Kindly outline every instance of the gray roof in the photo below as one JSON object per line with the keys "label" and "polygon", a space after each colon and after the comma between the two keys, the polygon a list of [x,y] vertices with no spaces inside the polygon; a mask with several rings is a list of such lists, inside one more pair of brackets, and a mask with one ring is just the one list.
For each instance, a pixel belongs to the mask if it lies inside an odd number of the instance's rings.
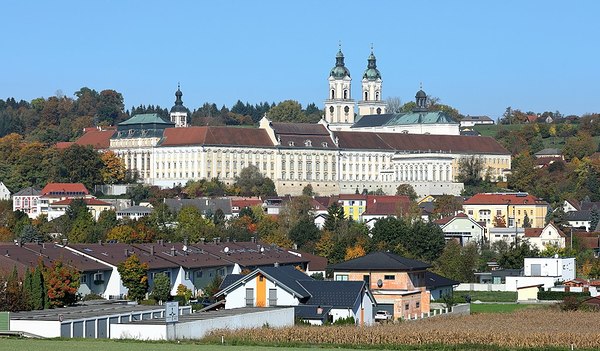
{"label": "gray roof", "polygon": [[[297,305],[299,306],[294,306],[295,318],[300,319],[311,319],[324,320],[328,315],[332,307],[333,306],[309,305]],[[318,308],[322,309],[321,314],[317,313]]]}
{"label": "gray roof", "polygon": [[543,149],[535,153],[534,155],[561,155],[562,153],[562,151],[558,149],[554,148],[545,148],[547,149]]}
{"label": "gray roof", "polygon": [[196,199],[165,199],[165,203],[169,208],[172,212],[178,212],[184,207],[189,206],[193,206],[197,208],[202,214],[208,214],[206,213],[214,214],[217,209],[221,209],[225,215],[232,215],[231,203],[231,199],[227,198],[198,198]]}
{"label": "gray roof", "polygon": [[484,115],[480,116],[473,116],[467,115],[460,120],[463,121],[494,121],[489,117]]}
{"label": "gray roof", "polygon": [[426,273],[425,271],[425,284],[428,289],[435,289],[441,287],[447,287],[457,285],[459,284],[459,282],[442,276],[432,272],[427,271]]}
{"label": "gray roof", "polygon": [[12,195],[15,196],[37,196],[41,195],[41,190],[37,189],[33,187],[27,187],[23,189],[22,189],[18,192]]}
{"label": "gray roof", "polygon": [[219,290],[221,290],[225,289],[242,278],[245,275],[241,274],[229,274],[227,275],[226,275],[220,285]]}
{"label": "gray roof", "polygon": [[395,126],[421,124],[459,124],[453,118],[443,111],[420,111],[418,112],[413,112],[393,114],[366,115],[361,117],[351,128],[360,128],[371,127],[388,126],[392,127]]}
{"label": "gray roof", "polygon": [[228,282],[228,285],[222,284],[222,288],[216,296],[222,295],[226,291],[232,290],[246,279],[248,279],[260,273],[274,281],[280,286],[292,294],[297,296],[301,299],[306,299],[310,297],[310,295],[307,290],[302,287],[299,282],[305,280],[314,280],[312,278],[291,266],[279,266],[277,267],[263,267],[255,269],[255,270],[247,275],[241,277],[233,282]]}
{"label": "gray roof", "polygon": [[573,211],[565,213],[565,217],[567,221],[590,221],[591,219],[591,211],[587,210],[581,210],[579,211]]}
{"label": "gray roof", "polygon": [[335,308],[351,308],[355,306],[358,299],[362,297],[362,292],[364,291],[365,283],[364,281],[332,281],[313,280],[309,281],[299,281],[300,285],[309,292],[310,298],[303,303],[313,305],[333,306]]}
{"label": "gray roof", "polygon": [[352,271],[375,270],[398,271],[407,271],[424,270],[430,267],[430,265],[421,261],[405,258],[389,252],[376,252],[355,259],[329,266],[329,267],[335,271]]}

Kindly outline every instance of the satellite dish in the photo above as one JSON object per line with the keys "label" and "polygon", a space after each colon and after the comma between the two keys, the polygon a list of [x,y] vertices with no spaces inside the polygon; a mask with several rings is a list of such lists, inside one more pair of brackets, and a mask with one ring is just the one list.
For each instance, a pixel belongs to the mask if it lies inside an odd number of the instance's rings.
{"label": "satellite dish", "polygon": [[383,283],[381,279],[380,278],[377,282],[377,285],[380,289],[382,287]]}
{"label": "satellite dish", "polygon": [[229,248],[227,247],[226,247],[222,250],[226,253],[228,253],[229,252]]}
{"label": "satellite dish", "polygon": [[261,246],[260,251],[262,254],[264,251],[264,247]]}
{"label": "satellite dish", "polygon": [[182,249],[184,252],[188,250],[188,247],[185,245],[183,245]]}

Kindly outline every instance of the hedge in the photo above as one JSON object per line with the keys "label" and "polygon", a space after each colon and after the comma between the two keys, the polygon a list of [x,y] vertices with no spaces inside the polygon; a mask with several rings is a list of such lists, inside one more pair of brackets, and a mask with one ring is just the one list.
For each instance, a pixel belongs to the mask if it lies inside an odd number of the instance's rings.
{"label": "hedge", "polygon": [[590,296],[590,292],[572,292],[552,291],[539,291],[537,296],[539,300],[562,300],[566,297],[570,296],[574,296],[580,300],[584,299]]}

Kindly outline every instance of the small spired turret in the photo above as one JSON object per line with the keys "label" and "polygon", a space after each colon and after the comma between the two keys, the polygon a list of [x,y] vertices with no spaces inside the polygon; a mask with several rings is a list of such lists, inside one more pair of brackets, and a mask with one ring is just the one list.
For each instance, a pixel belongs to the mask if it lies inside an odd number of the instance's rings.
{"label": "small spired turret", "polygon": [[371,52],[368,58],[368,64],[362,79],[362,90],[361,99],[358,103],[358,112],[360,116],[379,114],[386,114],[386,103],[382,101],[381,90],[382,92],[382,79],[379,70],[377,69],[376,58],[373,52],[373,46],[371,46]]}
{"label": "small spired turret", "polygon": [[187,127],[188,109],[183,105],[182,96],[183,95],[180,89],[180,85],[178,83],[178,88],[175,94],[176,98],[175,105],[171,108],[170,113],[170,120],[175,123],[175,127]]}

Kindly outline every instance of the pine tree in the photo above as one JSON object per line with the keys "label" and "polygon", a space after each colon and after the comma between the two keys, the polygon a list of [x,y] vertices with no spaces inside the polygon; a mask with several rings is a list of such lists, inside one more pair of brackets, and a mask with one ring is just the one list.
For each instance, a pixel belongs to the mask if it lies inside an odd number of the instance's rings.
{"label": "pine tree", "polygon": [[23,281],[23,290],[29,292],[27,304],[28,304],[28,309],[33,309],[33,294],[31,294],[32,290],[32,288],[33,276],[31,271],[28,267],[28,269],[26,269],[25,275]]}
{"label": "pine tree", "polygon": [[32,275],[31,293],[32,309],[37,310],[41,310],[48,307],[47,302],[47,294],[44,282],[43,273],[43,265],[40,263],[35,269]]}

